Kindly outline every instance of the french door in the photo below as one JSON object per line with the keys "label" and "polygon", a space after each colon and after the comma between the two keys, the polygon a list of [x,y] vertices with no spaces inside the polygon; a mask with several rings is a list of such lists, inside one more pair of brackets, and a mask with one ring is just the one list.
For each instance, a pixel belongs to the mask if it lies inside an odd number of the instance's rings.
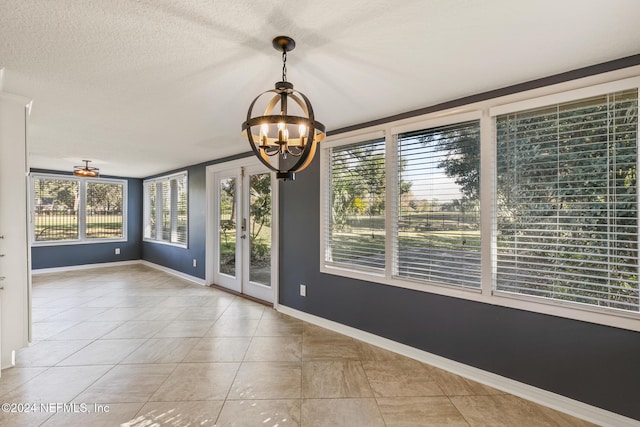
{"label": "french door", "polygon": [[276,220],[275,216],[274,177],[268,170],[261,166],[250,164],[217,171],[213,174],[213,219],[215,226],[211,228],[212,232],[214,260],[213,283],[244,294],[272,303],[275,298],[275,265],[277,252],[274,251],[277,236],[275,228]]}

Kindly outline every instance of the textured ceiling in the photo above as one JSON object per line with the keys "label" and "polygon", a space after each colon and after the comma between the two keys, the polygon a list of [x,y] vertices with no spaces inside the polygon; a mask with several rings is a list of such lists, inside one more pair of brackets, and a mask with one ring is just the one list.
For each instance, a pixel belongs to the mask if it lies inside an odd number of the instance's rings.
{"label": "textured ceiling", "polygon": [[30,125],[30,164],[36,168],[70,170],[83,159],[92,159],[104,174],[141,177],[250,150],[239,129],[252,99],[280,79],[282,57],[271,46],[272,37],[282,34],[295,38],[298,47],[288,55],[288,80],[311,99],[317,117],[330,130],[416,109],[437,103],[640,53],[640,0],[385,0],[292,0],[288,1],[212,0],[179,1],[175,0],[0,0],[0,68],[4,68],[3,90],[34,99]]}

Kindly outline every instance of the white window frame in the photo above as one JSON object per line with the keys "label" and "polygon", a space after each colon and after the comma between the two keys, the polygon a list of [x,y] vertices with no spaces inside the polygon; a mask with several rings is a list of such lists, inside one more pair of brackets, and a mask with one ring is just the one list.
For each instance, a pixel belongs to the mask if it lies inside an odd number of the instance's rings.
{"label": "white window frame", "polygon": [[[421,116],[396,121],[329,137],[320,147],[320,271],[323,273],[468,300],[611,326],[640,332],[640,313],[606,308],[572,302],[497,291],[495,287],[496,279],[496,203],[495,199],[496,169],[495,147],[497,143],[495,127],[497,115],[560,103],[629,89],[640,88],[640,66],[583,78],[478,102]],[[481,289],[475,289],[433,284],[394,277],[391,261],[397,252],[393,246],[394,212],[397,175],[387,172],[386,265],[384,273],[373,274],[361,269],[337,267],[325,261],[327,216],[327,208],[330,197],[328,190],[329,168],[328,148],[361,142],[384,136],[386,140],[386,160],[387,170],[397,164],[396,134],[476,119],[480,119],[481,147],[480,173],[481,177],[480,203],[481,207],[480,227],[481,233]]]}
{"label": "white window frame", "polygon": [[[37,247],[46,246],[55,246],[85,244],[92,244],[116,242],[125,242],[129,239],[127,238],[128,224],[128,181],[123,179],[105,178],[84,178],[71,176],[43,173],[30,173],[30,183],[29,187],[30,197],[30,236],[31,246]],[[36,179],[42,179],[61,180],[78,182],[79,199],[78,210],[78,239],[39,241],[35,240],[35,182]],[[112,238],[86,238],[86,188],[88,183],[109,184],[117,184],[122,185],[123,189],[122,214],[123,218],[122,233],[122,237]]]}
{"label": "white window frame", "polygon": [[[143,241],[179,247],[184,248],[188,248],[189,238],[189,212],[189,183],[188,170],[183,171],[149,179],[143,180]],[[148,185],[156,185],[156,204],[155,208],[156,216],[158,216],[158,212],[162,213],[163,206],[162,201],[162,197],[158,196],[162,194],[162,184],[167,182],[170,184],[171,199],[170,214],[170,234],[171,236],[169,241],[162,239],[162,221],[156,220],[156,238],[146,237],[147,228],[150,222],[150,200],[146,189]],[[171,182],[174,182],[177,177],[184,177],[186,180],[187,212],[187,219],[186,242],[184,243],[171,241],[177,236],[177,211],[178,207],[177,186],[171,186]]]}
{"label": "white window frame", "polygon": [[[326,257],[329,249],[326,242],[324,233],[328,230],[330,218],[325,209],[324,206],[330,206],[331,202],[331,195],[327,172],[330,167],[330,160],[326,154],[321,159],[321,176],[327,179],[321,178],[321,194],[325,195],[324,204],[321,210],[321,223],[326,228],[321,228],[322,233],[320,237],[322,260],[321,266],[348,274],[353,271],[366,273],[369,276],[381,276],[381,271],[388,269],[383,269],[364,266],[350,266],[345,263],[330,261],[326,261]],[[331,143],[322,145],[323,151],[327,152],[331,148],[383,139],[385,138],[384,132],[375,132],[357,136],[354,138],[348,138],[337,140]],[[388,245],[389,230],[385,229],[385,254],[388,254],[389,243]],[[388,144],[385,140],[385,169],[388,167],[386,162],[389,162]],[[389,207],[385,207],[385,226],[388,220],[387,212]],[[389,192],[385,188],[385,198],[389,198]],[[385,266],[387,266],[388,257],[385,257]],[[385,186],[389,184],[388,179],[386,179]]]}
{"label": "white window frame", "polygon": [[[469,122],[478,121],[482,133],[481,116],[481,111],[474,111],[464,113],[456,113],[442,117],[435,118],[405,125],[396,126],[389,129],[391,135],[390,142],[393,153],[394,166],[398,164],[398,148],[397,139],[398,135],[422,130],[429,131],[430,129]],[[392,216],[389,221],[393,228],[390,238],[394,240],[391,245],[396,245],[398,228],[397,230],[398,221],[397,210],[399,199],[399,195],[396,191],[398,187],[399,170],[395,169],[395,174],[388,173],[393,180],[392,196],[391,199],[393,206]],[[464,289],[479,293],[480,289],[468,286],[450,285],[439,283],[433,285],[429,282],[400,276],[398,271],[392,270],[392,276],[401,282],[408,281],[415,281],[420,287],[424,285],[431,286],[442,286],[449,287],[453,289]],[[398,255],[398,248],[392,246],[392,255],[395,261]],[[482,233],[480,235],[481,239],[480,254],[482,259],[482,240],[483,242]],[[481,215],[483,211],[483,205],[479,198]],[[394,261],[394,265],[399,264]]]}
{"label": "white window frame", "polygon": [[401,133],[409,132],[443,126],[480,119],[482,114],[478,111],[458,111],[447,114],[439,114],[411,121],[394,122],[373,131],[370,129],[359,132],[354,132],[330,139],[321,145],[320,160],[321,164],[320,185],[321,202],[320,217],[320,272],[410,289],[445,294],[464,298],[467,293],[481,293],[480,289],[471,288],[442,284],[434,284],[409,278],[399,277],[394,269],[395,264],[393,260],[398,254],[394,236],[397,230],[396,209],[398,198],[397,192],[398,176],[393,173],[386,173],[386,202],[385,252],[386,256],[384,271],[368,269],[364,267],[357,268],[334,264],[325,260],[328,248],[325,240],[326,232],[330,218],[327,208],[330,202],[329,179],[330,168],[328,152],[330,148],[353,144],[382,138],[386,139],[386,156],[385,163],[387,172],[395,171],[398,162],[396,136]]}

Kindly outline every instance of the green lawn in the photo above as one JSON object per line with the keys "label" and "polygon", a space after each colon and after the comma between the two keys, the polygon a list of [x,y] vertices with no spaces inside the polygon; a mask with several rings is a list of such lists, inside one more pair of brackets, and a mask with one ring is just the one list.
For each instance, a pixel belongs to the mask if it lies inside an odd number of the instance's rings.
{"label": "green lawn", "polygon": [[[403,222],[398,228],[399,250],[402,251],[410,247],[457,251],[465,251],[478,252],[480,248],[480,231],[475,223],[463,221],[475,218],[468,216],[464,217],[455,212],[439,212],[427,215],[423,214],[416,214],[409,217],[405,216]],[[342,261],[349,261],[348,257],[361,256],[356,254],[383,255],[386,249],[385,242],[384,216],[354,216],[347,220],[345,226],[332,232],[332,248],[335,261],[341,261],[335,258],[345,257]]]}
{"label": "green lawn", "polygon": [[[72,240],[78,239],[78,219],[76,215],[56,215],[36,214],[34,224],[34,233],[36,241],[49,241]],[[86,238],[115,238],[122,237],[122,216],[118,215],[92,215],[87,218],[86,227]]]}

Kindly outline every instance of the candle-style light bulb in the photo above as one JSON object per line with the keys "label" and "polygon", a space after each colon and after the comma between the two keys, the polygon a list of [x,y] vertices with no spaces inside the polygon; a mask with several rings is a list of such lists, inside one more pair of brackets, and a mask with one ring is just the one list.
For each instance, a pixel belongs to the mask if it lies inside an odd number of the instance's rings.
{"label": "candle-style light bulb", "polygon": [[267,146],[268,138],[268,133],[269,129],[268,124],[264,123],[263,123],[260,128],[260,139],[262,143],[262,146],[266,147]]}
{"label": "candle-style light bulb", "polygon": [[304,124],[300,124],[299,127],[300,145],[303,146],[305,145],[305,138],[307,130],[306,126]]}
{"label": "candle-style light bulb", "polygon": [[278,140],[281,141],[285,141],[284,134],[285,127],[285,123],[281,122],[277,124],[278,130]]}

